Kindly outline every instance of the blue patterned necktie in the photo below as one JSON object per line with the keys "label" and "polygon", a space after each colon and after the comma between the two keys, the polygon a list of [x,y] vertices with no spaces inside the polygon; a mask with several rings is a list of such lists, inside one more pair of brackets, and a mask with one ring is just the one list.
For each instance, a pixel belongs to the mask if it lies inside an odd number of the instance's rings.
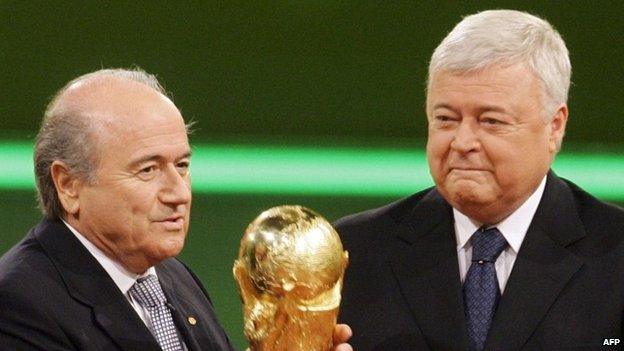
{"label": "blue patterned necktie", "polygon": [[483,350],[497,304],[500,297],[500,291],[495,268],[495,261],[508,244],[497,228],[484,229],[480,228],[471,238],[472,246],[472,261],[463,286],[465,310],[467,318],[470,343],[470,350],[475,351]]}
{"label": "blue patterned necktie", "polygon": [[136,283],[132,286],[129,292],[134,299],[149,312],[152,324],[152,332],[163,351],[183,351],[170,310],[166,303],[167,301],[157,277],[153,275],[148,276],[137,279]]}

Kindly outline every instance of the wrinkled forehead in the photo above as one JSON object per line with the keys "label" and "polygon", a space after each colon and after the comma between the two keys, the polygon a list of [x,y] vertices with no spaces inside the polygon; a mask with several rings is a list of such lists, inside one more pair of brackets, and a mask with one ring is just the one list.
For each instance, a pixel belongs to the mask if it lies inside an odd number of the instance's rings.
{"label": "wrinkled forehead", "polygon": [[472,91],[471,86],[477,89],[484,87],[490,87],[500,89],[501,91],[514,92],[521,87],[525,86],[530,86],[533,93],[539,98],[543,92],[543,88],[538,77],[528,65],[522,62],[503,62],[473,70],[446,70],[442,69],[433,72],[428,82],[426,101],[428,107],[432,97],[436,95],[440,89],[449,90],[461,90]]}
{"label": "wrinkled forehead", "polygon": [[475,76],[488,77],[491,79],[501,78],[499,79],[508,79],[510,75],[520,71],[525,75],[538,79],[538,77],[528,63],[524,61],[512,60],[500,60],[498,61],[494,61],[486,65],[471,67],[450,68],[446,67],[440,67],[430,72],[429,71],[428,83],[427,87],[429,88],[437,81],[439,77],[466,77]]}
{"label": "wrinkled forehead", "polygon": [[161,145],[177,145],[188,149],[188,140],[184,121],[179,111],[170,99],[159,92],[144,84],[126,79],[115,77],[104,77],[92,81],[78,82],[69,87],[62,98],[61,103],[81,112],[79,115],[89,120],[91,137],[102,153],[115,152],[124,152],[141,147]]}

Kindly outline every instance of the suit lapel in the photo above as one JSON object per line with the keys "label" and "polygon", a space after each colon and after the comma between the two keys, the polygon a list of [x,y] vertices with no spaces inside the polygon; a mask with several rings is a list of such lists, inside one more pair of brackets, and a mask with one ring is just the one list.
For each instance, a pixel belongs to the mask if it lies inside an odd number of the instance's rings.
{"label": "suit lapel", "polygon": [[134,310],[130,307],[119,304],[118,301],[109,301],[105,302],[101,300],[94,303],[93,308],[96,320],[99,324],[121,349],[126,350],[140,349],[143,350],[161,350],[156,340]]}
{"label": "suit lapel", "polygon": [[52,221],[44,220],[37,228],[36,235],[44,250],[51,259],[62,278],[70,295],[75,299],[92,308],[95,319],[104,332],[108,334],[121,349],[161,350],[155,339],[111,278],[88,251],[74,236],[61,221]]}
{"label": "suit lapel", "polygon": [[411,214],[400,223],[395,232],[399,245],[392,250],[392,268],[402,293],[429,345],[434,349],[450,349],[459,350],[468,348],[467,334],[456,248],[451,208],[434,189],[415,207]]}
{"label": "suit lapel", "polygon": [[576,210],[573,196],[566,184],[551,173],[548,177],[545,191],[537,211],[525,237],[494,318],[486,346],[489,349],[520,349],[535,330],[543,317],[567,283],[581,267],[583,262],[565,248],[585,236],[584,229]]}
{"label": "suit lapel", "polygon": [[[217,349],[212,345],[199,345],[197,334],[202,332],[197,328],[201,329],[200,325],[208,322],[205,320],[200,320],[201,307],[197,306],[191,302],[177,294],[172,278],[166,270],[159,266],[156,266],[160,282],[163,289],[172,309],[172,315],[177,328],[182,335],[189,351],[207,349]],[[204,338],[201,340],[212,340]]]}

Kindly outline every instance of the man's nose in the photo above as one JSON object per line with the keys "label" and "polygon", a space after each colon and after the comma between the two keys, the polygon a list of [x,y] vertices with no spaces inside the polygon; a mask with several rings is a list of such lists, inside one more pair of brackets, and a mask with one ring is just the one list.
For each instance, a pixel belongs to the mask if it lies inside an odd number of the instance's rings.
{"label": "man's nose", "polygon": [[451,143],[451,148],[456,151],[460,153],[468,153],[472,151],[477,151],[480,147],[480,143],[478,135],[478,126],[477,122],[470,119],[463,119],[456,130],[455,129],[455,134]]}
{"label": "man's nose", "polygon": [[191,201],[191,189],[189,175],[187,174],[180,174],[175,166],[167,167],[163,181],[163,186],[160,193],[161,193],[160,198],[163,203],[184,204]]}

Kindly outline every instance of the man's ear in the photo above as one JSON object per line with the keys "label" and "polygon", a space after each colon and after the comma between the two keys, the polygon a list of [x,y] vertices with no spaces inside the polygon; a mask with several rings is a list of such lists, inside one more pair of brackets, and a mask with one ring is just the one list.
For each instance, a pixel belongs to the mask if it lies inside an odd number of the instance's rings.
{"label": "man's ear", "polygon": [[84,182],[71,173],[68,166],[61,161],[54,161],[51,166],[51,174],[60,202],[67,214],[74,215],[78,213],[79,209],[79,196],[80,190]]}
{"label": "man's ear", "polygon": [[558,152],[561,147],[562,142],[565,132],[567,122],[568,118],[568,107],[565,103],[561,104],[552,117],[549,123],[550,129],[550,145],[549,147],[550,151],[554,153]]}

